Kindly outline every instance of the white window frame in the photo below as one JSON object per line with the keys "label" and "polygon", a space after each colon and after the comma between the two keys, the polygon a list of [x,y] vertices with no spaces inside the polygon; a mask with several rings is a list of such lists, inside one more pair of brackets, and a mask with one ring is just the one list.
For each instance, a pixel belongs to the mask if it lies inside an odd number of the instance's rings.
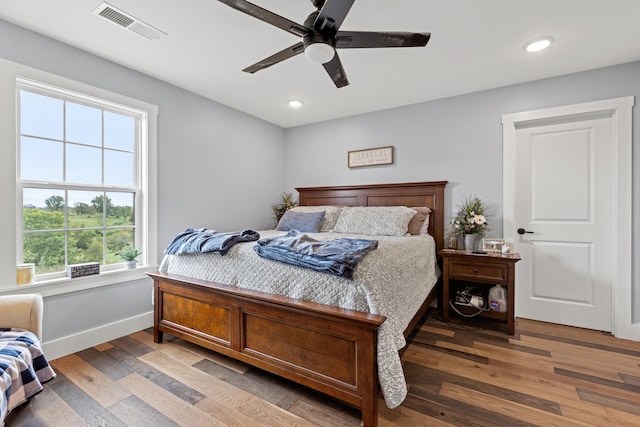
{"label": "white window frame", "polygon": [[[123,264],[102,268],[99,275],[71,279],[61,274],[38,276],[34,283],[26,285],[0,286],[0,293],[19,293],[28,288],[45,296],[114,284],[146,277],[145,272],[157,270],[157,174],[156,170],[157,158],[157,106],[118,94],[34,70],[36,76],[16,76],[15,91],[16,118],[19,114],[19,92],[21,88],[56,97],[70,97],[86,103],[110,107],[140,115],[139,144],[136,150],[137,162],[136,221],[136,245],[140,247],[143,253],[140,259],[140,266],[134,270],[123,269]],[[22,187],[20,176],[20,138],[17,119],[16,121],[16,251],[16,262],[20,263],[22,256],[23,240],[22,220],[23,216]]]}

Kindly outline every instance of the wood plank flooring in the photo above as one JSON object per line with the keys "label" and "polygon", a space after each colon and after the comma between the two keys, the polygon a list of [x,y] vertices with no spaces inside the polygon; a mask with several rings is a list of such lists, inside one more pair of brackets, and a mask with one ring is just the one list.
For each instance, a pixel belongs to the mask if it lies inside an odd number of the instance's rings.
{"label": "wood plank flooring", "polygon": [[[442,323],[434,309],[423,319],[402,356],[410,394],[400,407],[390,410],[380,399],[379,426],[640,426],[640,343],[617,339],[606,333],[517,319],[515,336],[506,336],[506,324],[489,320],[454,320]],[[51,362],[59,376],[45,385],[41,393],[11,413],[6,420],[7,427],[20,426],[326,426],[360,426],[360,414],[356,410],[295,384],[165,334],[165,344],[153,344],[152,330],[145,330]]]}

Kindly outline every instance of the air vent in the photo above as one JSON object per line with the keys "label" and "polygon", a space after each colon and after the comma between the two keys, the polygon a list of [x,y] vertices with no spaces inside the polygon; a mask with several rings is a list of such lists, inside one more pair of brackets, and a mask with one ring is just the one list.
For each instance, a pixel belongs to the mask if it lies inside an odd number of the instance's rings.
{"label": "air vent", "polygon": [[166,33],[124,12],[105,2],[102,2],[93,12],[93,14],[104,18],[115,24],[144,37],[150,40],[159,39],[161,34],[166,35]]}

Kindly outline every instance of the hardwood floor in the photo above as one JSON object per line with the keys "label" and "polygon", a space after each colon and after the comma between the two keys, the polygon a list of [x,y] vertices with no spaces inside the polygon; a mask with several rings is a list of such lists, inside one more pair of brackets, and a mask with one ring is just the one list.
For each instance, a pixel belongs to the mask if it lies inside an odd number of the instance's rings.
{"label": "hardwood floor", "polygon": [[[517,319],[515,337],[506,336],[506,325],[488,320],[453,320],[448,323],[440,322],[435,311],[429,311],[402,356],[410,394],[400,407],[390,411],[380,400],[379,426],[640,426],[640,343],[621,340],[600,332]],[[58,376],[28,403],[14,410],[5,421],[7,426],[236,426],[360,426],[360,415],[357,411],[300,386],[167,335],[163,344],[153,344],[152,330],[142,331],[51,362]]]}

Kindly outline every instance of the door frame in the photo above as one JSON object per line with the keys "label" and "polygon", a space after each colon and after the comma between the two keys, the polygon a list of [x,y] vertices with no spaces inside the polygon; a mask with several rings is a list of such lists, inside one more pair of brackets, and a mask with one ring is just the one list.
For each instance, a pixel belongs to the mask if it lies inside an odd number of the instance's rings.
{"label": "door frame", "polygon": [[640,323],[633,324],[632,283],[632,209],[632,108],[634,104],[634,96],[624,97],[502,115],[503,135],[503,234],[507,241],[518,242],[516,231],[517,226],[514,222],[516,194],[514,182],[516,174],[515,162],[516,156],[516,129],[523,126],[565,120],[572,117],[576,118],[607,115],[611,116],[613,150],[611,170],[614,175],[610,203],[612,210],[613,255],[612,288],[612,332],[616,337],[640,341]]}

